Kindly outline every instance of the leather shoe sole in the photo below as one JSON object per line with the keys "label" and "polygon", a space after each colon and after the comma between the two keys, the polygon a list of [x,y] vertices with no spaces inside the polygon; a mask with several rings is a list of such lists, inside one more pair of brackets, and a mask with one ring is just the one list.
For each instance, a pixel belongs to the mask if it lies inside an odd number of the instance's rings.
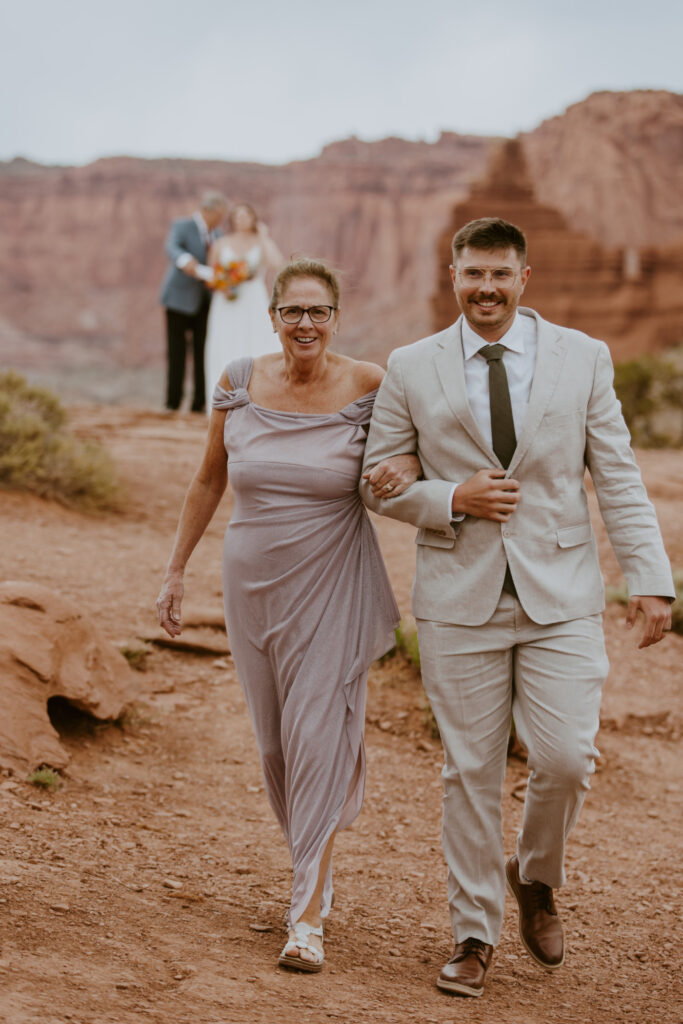
{"label": "leather shoe sole", "polygon": [[478,997],[484,994],[484,987],[471,987],[463,983],[446,981],[439,978],[436,983],[437,988],[443,991],[451,993],[474,997]]}

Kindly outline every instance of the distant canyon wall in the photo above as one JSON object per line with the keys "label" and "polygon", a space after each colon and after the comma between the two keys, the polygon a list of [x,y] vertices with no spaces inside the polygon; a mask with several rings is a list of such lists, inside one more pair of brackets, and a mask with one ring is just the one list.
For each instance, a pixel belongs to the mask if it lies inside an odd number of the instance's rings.
{"label": "distant canyon wall", "polygon": [[[393,348],[431,331],[434,323],[434,295],[438,292],[443,232],[452,227],[454,207],[466,200],[474,183],[485,179],[505,140],[445,133],[433,144],[387,139],[371,144],[352,139],[327,146],[317,159],[276,166],[216,161],[105,159],[83,168],[51,168],[18,160],[0,166],[0,352],[4,366],[152,366],[164,363],[164,334],[157,294],[165,263],[163,244],[170,219],[190,213],[204,188],[221,188],[231,200],[247,199],[257,207],[285,255],[298,252],[328,257],[344,274],[342,345],[350,353],[383,360]],[[628,245],[637,254],[677,243],[683,236],[683,97],[668,92],[598,93],[520,139],[537,199],[558,210],[568,224],[599,245]],[[544,259],[552,258],[552,247],[545,247]]]}
{"label": "distant canyon wall", "polygon": [[580,330],[607,342],[617,362],[648,352],[660,352],[683,341],[683,235],[677,244],[638,249],[635,245],[604,245],[572,226],[559,210],[539,201],[533,185],[523,144],[519,139],[506,141],[494,153],[486,175],[473,185],[467,197],[455,205],[450,222],[442,233],[438,248],[439,283],[433,306],[433,330],[441,330],[454,320],[453,289],[448,266],[452,259],[451,240],[459,226],[492,213],[525,228],[531,272],[521,303],[535,309],[547,320]]}

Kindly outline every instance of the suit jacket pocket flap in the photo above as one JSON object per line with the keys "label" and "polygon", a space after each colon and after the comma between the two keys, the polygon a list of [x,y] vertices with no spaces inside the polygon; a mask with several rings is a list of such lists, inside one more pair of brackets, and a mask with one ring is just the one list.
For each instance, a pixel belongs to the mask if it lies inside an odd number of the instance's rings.
{"label": "suit jacket pocket flap", "polygon": [[557,539],[558,545],[562,548],[567,548],[580,545],[589,542],[592,535],[592,531],[590,522],[586,522],[578,525],[564,528],[557,531]]}
{"label": "suit jacket pocket flap", "polygon": [[441,548],[452,548],[455,543],[455,538],[444,531],[443,533],[433,530],[424,528],[420,528],[417,533],[415,543],[419,545],[423,545]]}

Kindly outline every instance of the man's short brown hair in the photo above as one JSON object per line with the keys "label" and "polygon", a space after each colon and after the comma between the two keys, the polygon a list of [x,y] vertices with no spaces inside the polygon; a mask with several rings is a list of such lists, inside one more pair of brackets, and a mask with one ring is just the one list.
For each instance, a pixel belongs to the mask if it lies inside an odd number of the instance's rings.
{"label": "man's short brown hair", "polygon": [[481,218],[469,222],[457,231],[452,240],[452,251],[454,264],[465,247],[484,250],[498,250],[512,248],[517,252],[523,265],[526,265],[527,253],[527,245],[524,233],[516,226],[500,218]]}

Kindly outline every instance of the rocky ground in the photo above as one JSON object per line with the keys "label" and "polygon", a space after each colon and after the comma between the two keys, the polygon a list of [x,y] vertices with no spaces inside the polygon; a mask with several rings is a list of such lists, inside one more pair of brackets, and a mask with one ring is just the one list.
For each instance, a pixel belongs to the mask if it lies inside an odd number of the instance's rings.
{"label": "rocky ground", "polygon": [[[229,656],[152,647],[134,708],[118,726],[69,715],[56,722],[71,760],[59,790],[43,792],[13,774],[0,779],[0,1019],[8,1024],[244,1024],[255,1022],[471,1022],[475,1024],[611,1024],[680,1021],[680,853],[681,823],[680,685],[683,638],[670,636],[654,650],[635,653],[634,637],[623,630],[623,609],[611,605],[605,619],[612,668],[605,695],[599,771],[568,849],[568,884],[557,898],[569,941],[567,964],[552,977],[534,966],[519,944],[513,907],[509,905],[485,998],[468,1002],[439,993],[433,982],[451,952],[440,841],[440,749],[425,725],[423,696],[414,669],[399,655],[374,667],[370,676],[367,736],[368,772],[363,815],[337,842],[336,903],[326,931],[327,965],[320,976],[299,976],[277,970],[289,881],[286,851],[265,798],[244,701]],[[41,582],[81,605],[117,646],[156,636],[154,604],[183,493],[201,451],[205,420],[102,406],[73,409],[76,430],[101,439],[116,457],[131,497],[123,516],[91,518],[24,495],[1,495],[2,578]],[[645,479],[658,510],[673,563],[683,567],[681,454],[667,452],[641,453]],[[220,545],[231,501],[227,496],[186,574],[187,613],[204,622],[220,607]],[[378,527],[401,609],[407,614],[414,553],[411,528],[383,520]],[[510,760],[505,785],[505,843],[511,852],[522,811],[523,762]],[[618,582],[618,570],[601,531],[600,542],[607,581]],[[221,647],[221,634],[207,626],[197,634]]]}

